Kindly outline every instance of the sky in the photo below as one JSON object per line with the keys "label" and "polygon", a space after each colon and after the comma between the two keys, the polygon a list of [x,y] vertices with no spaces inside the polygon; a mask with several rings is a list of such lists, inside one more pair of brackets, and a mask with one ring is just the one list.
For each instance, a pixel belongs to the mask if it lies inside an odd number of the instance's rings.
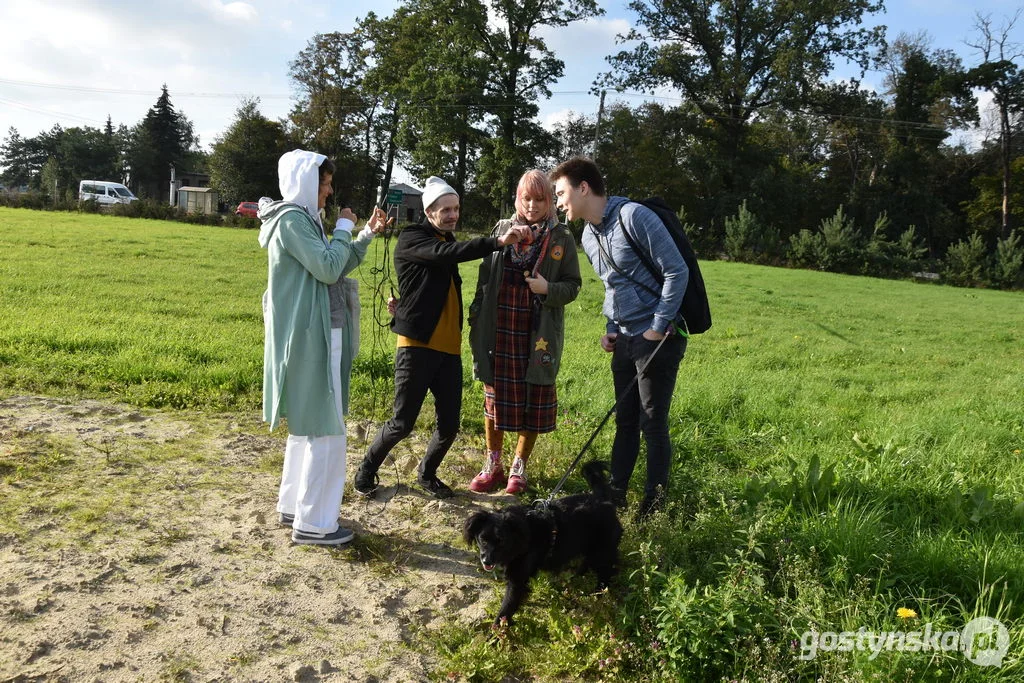
{"label": "sky", "polygon": [[[33,137],[55,125],[103,127],[109,115],[115,125],[133,126],[143,118],[166,83],[174,106],[192,121],[204,150],[229,127],[243,98],[258,96],[262,113],[273,120],[286,117],[294,102],[288,66],[316,32],[348,31],[371,10],[385,16],[400,3],[393,0],[0,0],[0,137],[5,138],[12,126],[24,137]],[[588,93],[596,76],[609,69],[604,56],[620,50],[615,37],[626,32],[636,17],[628,9],[628,0],[597,0],[606,13],[598,18],[543,32],[549,47],[566,63],[564,77],[552,86],[553,98],[540,103],[540,120],[549,127],[572,111],[596,114],[598,97]],[[996,28],[1024,6],[1024,0],[888,0],[886,12],[870,16],[866,25],[887,25],[887,36],[927,31],[934,47],[955,50],[969,67],[980,59],[963,41],[974,36],[975,13],[990,16]],[[1012,41],[1024,44],[1024,15],[1010,35]],[[609,94],[606,105],[616,99],[636,106],[642,98]],[[880,87],[882,74],[869,73],[862,82],[869,87]]]}

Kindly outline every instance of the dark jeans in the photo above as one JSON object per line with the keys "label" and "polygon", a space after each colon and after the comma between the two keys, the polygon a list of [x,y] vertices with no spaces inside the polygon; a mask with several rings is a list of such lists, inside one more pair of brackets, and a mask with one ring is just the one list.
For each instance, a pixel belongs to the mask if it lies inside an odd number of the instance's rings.
{"label": "dark jeans", "polygon": [[419,466],[419,475],[429,477],[434,476],[442,460],[454,442],[459,427],[462,395],[462,370],[461,357],[421,347],[401,347],[396,350],[395,365],[395,392],[393,416],[382,426],[364,459],[361,468],[371,474],[375,474],[394,446],[412,432],[428,390],[434,395],[436,427]]}
{"label": "dark jeans", "polygon": [[647,446],[647,481],[645,487],[645,497],[653,499],[660,484],[667,492],[672,453],[668,427],[668,415],[679,366],[685,352],[686,340],[681,335],[673,334],[666,339],[638,380],[623,397],[624,392],[658,346],[659,341],[649,341],[640,336],[630,337],[620,333],[617,338],[611,364],[616,395],[622,398],[616,410],[616,429],[611,458],[611,484],[622,491],[626,491],[638,458],[642,432]]}

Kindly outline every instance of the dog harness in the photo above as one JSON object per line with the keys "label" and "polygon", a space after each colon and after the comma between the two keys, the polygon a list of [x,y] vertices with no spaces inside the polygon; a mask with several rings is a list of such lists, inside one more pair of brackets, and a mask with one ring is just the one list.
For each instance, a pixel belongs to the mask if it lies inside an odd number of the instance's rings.
{"label": "dog harness", "polygon": [[547,551],[549,553],[556,543],[558,534],[558,527],[557,516],[549,509],[547,500],[539,500],[534,503],[534,509],[526,514],[533,515],[537,517],[550,519],[551,529],[550,540]]}

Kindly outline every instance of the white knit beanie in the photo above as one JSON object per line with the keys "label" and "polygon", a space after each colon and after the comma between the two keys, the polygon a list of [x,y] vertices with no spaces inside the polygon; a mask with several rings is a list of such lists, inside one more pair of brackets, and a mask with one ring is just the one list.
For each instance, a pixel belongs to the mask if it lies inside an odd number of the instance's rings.
{"label": "white knit beanie", "polygon": [[422,196],[424,210],[428,209],[439,197],[448,194],[455,194],[458,198],[458,193],[447,183],[439,177],[435,176],[431,176],[426,181]]}

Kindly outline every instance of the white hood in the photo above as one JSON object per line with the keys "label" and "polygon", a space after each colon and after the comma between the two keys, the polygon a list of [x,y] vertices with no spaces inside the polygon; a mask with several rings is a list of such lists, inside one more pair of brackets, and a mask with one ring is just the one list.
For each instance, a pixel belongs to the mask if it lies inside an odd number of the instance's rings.
{"label": "white hood", "polygon": [[319,177],[319,167],[327,156],[321,154],[302,150],[293,150],[282,155],[278,163],[279,187],[284,201],[293,203],[303,207],[318,225],[322,226],[318,205]]}

